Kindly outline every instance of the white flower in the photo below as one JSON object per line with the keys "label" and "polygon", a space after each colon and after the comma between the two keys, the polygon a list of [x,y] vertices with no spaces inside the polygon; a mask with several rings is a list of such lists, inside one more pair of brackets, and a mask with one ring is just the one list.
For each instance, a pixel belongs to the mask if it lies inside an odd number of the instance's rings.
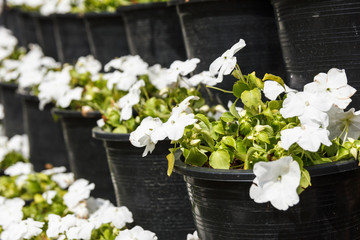
{"label": "white flower", "polygon": [[73,89],[70,89],[70,86],[63,94],[60,98],[57,99],[56,105],[62,107],[62,108],[66,108],[70,106],[71,102],[74,100],[81,100],[83,89],[82,87],[77,87]]}
{"label": "white flower", "polygon": [[104,126],[105,126],[105,122],[104,119],[100,118],[102,119],[97,120],[97,126],[101,128]]}
{"label": "white flower", "polygon": [[21,175],[17,177],[15,181],[16,186],[19,188],[20,188],[25,185],[28,179],[29,175]]}
{"label": "white flower", "polygon": [[303,149],[312,152],[317,152],[321,144],[328,146],[332,144],[328,138],[329,132],[328,130],[314,126],[308,125],[303,125],[300,127],[295,127],[290,129],[286,129],[281,131],[281,146],[287,151],[292,144],[296,143]]}
{"label": "white flower", "polygon": [[142,75],[147,74],[147,72],[148,64],[141,59],[138,55],[134,56],[128,55],[129,56],[125,56],[115,59],[112,60],[104,66],[104,69],[107,73],[112,68],[134,75]]}
{"label": "white flower", "polygon": [[124,230],[119,232],[119,235],[114,239],[117,240],[156,240],[158,239],[155,234],[155,233],[143,229],[143,228],[139,226],[135,226],[135,227],[129,230],[130,229],[126,229]]}
{"label": "white flower", "polygon": [[132,107],[140,101],[140,96],[141,92],[140,88],[145,86],[145,82],[143,80],[139,80],[141,81],[136,82],[129,90],[128,94],[119,99],[118,105],[121,110],[120,119],[120,121],[130,119],[132,116]]}
{"label": "white flower", "polygon": [[134,74],[126,72],[114,71],[115,72],[105,74],[103,75],[103,79],[107,80],[107,86],[110,90],[111,89],[115,86],[116,89],[124,91],[129,91],[129,90],[134,84],[138,79],[137,78]]}
{"label": "white flower", "polygon": [[188,79],[183,78],[182,81],[183,79],[184,84],[181,83],[183,82],[180,82],[182,87],[195,87],[199,85],[200,84],[208,85],[209,86],[213,86],[217,84],[218,83],[217,78],[212,75],[209,71],[204,71],[200,73],[195,75]]}
{"label": "white flower", "polygon": [[200,240],[200,237],[199,239],[198,234],[196,230],[193,234],[187,234],[187,240]]}
{"label": "white flower", "polygon": [[58,193],[54,190],[50,190],[45,192],[42,194],[42,196],[46,202],[50,205],[54,202],[52,201],[53,199],[57,194]]}
{"label": "white flower", "polygon": [[89,214],[95,214],[98,210],[112,206],[114,205],[108,200],[107,200],[100,198],[88,197],[90,198],[86,200],[87,204],[87,209],[88,207]]}
{"label": "white flower", "polygon": [[48,0],[40,7],[40,11],[41,15],[47,16],[51,14],[54,14],[56,11],[56,6],[58,2],[57,0]]}
{"label": "white flower", "polygon": [[200,59],[196,58],[192,58],[194,59],[189,59],[185,61],[181,61],[177,60],[175,61],[170,65],[170,69],[174,70],[175,71],[179,74],[183,76],[185,76],[194,71],[200,61]]}
{"label": "white flower", "polygon": [[55,174],[51,177],[51,181],[52,180],[58,184],[62,189],[65,189],[74,182],[74,174],[72,173],[58,173],[60,174]]}
{"label": "white flower", "polygon": [[33,165],[30,163],[19,162],[7,168],[4,173],[7,175],[12,176],[25,175],[29,174],[33,172]]}
{"label": "white flower", "polygon": [[89,219],[90,222],[94,223],[95,227],[95,228],[99,228],[102,224],[111,223],[117,228],[119,229],[123,228],[126,224],[127,223],[132,223],[133,221],[132,213],[125,206],[119,207],[115,207],[111,204],[108,204],[111,202],[108,202],[101,206],[97,211],[92,214],[91,215]]}
{"label": "white flower", "polygon": [[161,128],[156,132],[162,131],[160,132],[166,133],[167,137],[171,140],[179,140],[183,135],[186,126],[194,124],[194,123],[198,121],[195,119],[195,115],[193,113],[187,114],[186,112],[190,103],[190,100],[197,100],[200,98],[196,96],[189,96],[181,102],[178,106],[173,108],[172,111],[171,115],[167,122],[164,123]]}
{"label": "white flower", "polygon": [[240,39],[240,41],[234,45],[230,49],[225,52],[219,57],[211,63],[209,70],[212,75],[214,75],[218,74],[217,81],[218,82],[222,82],[223,78],[223,75],[228,75],[232,72],[236,65],[237,59],[233,56],[241,49],[246,46],[244,39]]}
{"label": "white flower", "polygon": [[44,224],[44,222],[35,221],[31,218],[27,219],[11,225],[11,226],[1,233],[1,239],[4,240],[14,240],[31,239],[41,234],[42,232],[42,228]]}
{"label": "white flower", "polygon": [[48,228],[46,232],[46,235],[50,238],[55,238],[59,237],[59,235],[64,233],[71,227],[76,225],[76,217],[73,215],[66,215],[65,217],[61,218],[60,216],[53,214],[49,214],[48,217]]}
{"label": "white flower", "polygon": [[328,112],[329,118],[329,124],[328,129],[330,133],[329,139],[333,139],[341,135],[341,139],[345,140],[345,136],[348,137],[355,139],[358,139],[360,135],[360,111],[355,112],[355,109],[353,108],[346,112],[345,111],[335,106]]}
{"label": "white flower", "polygon": [[14,151],[22,154],[25,158],[29,158],[30,155],[29,144],[28,136],[25,134],[21,135],[15,135],[8,141],[7,145],[8,151]]}
{"label": "white flower", "polygon": [[152,85],[154,85],[157,89],[161,90],[166,88],[177,82],[178,78],[178,72],[172,69],[162,68],[160,64],[157,64],[152,66],[148,69],[148,73],[149,79]]}
{"label": "white flower", "polygon": [[351,101],[350,97],[357,91],[355,89],[347,84],[347,79],[346,75],[345,70],[340,70],[335,68],[331,68],[327,74],[324,73],[320,73],[314,77],[314,82],[305,85],[303,90],[316,93],[326,93],[327,97],[337,106],[342,109],[345,109]]}
{"label": "white flower", "polygon": [[284,118],[288,118],[298,116],[302,124],[317,126],[327,127],[329,122],[328,115],[325,113],[331,109],[332,103],[327,96],[323,93],[317,93],[319,94],[304,92],[299,92],[297,93],[288,93],[286,98],[283,103],[283,106],[280,110],[280,112]]}
{"label": "white flower", "polygon": [[70,208],[76,207],[77,204],[82,201],[90,197],[90,192],[95,188],[95,184],[88,181],[84,179],[78,179],[69,187],[68,192],[64,195],[63,199],[65,204]]}
{"label": "white flower", "polygon": [[52,175],[66,172],[66,167],[62,166],[60,167],[54,167],[50,169],[47,169],[40,172],[46,175]]}
{"label": "white flower", "polygon": [[75,214],[77,218],[88,218],[89,214],[89,210],[88,210],[86,201],[82,201],[78,203],[78,204],[73,207],[69,207],[69,210]]}
{"label": "white flower", "polygon": [[15,223],[20,222],[23,217],[23,214],[22,209],[25,204],[24,200],[20,198],[16,198],[12,199],[2,199],[0,203],[0,226],[4,227],[2,229],[6,229],[10,226]]}
{"label": "white flower", "polygon": [[90,240],[92,231],[94,228],[95,227],[94,224],[86,220],[82,219],[77,219],[76,221],[76,225],[71,227],[66,231],[66,235],[69,240],[81,239],[86,240]]}
{"label": "white flower", "polygon": [[78,73],[83,74],[88,72],[92,74],[90,75],[94,75],[98,73],[99,73],[102,67],[101,63],[97,60],[91,55],[89,55],[85,57],[83,56],[78,59],[75,65],[75,69]]}
{"label": "white flower", "polygon": [[160,140],[164,140],[163,139],[167,136],[165,136],[161,139],[161,136],[159,139],[157,135],[152,136],[155,132],[156,134],[156,129],[162,126],[162,121],[158,118],[153,118],[149,116],[142,120],[142,121],[135,131],[131,132],[129,139],[132,144],[133,145],[137,147],[146,147],[144,151],[142,156],[145,157],[148,153],[149,152],[151,153],[155,148],[156,143]]}
{"label": "white flower", "polygon": [[299,202],[299,197],[297,193],[297,188],[300,184],[301,174],[299,164],[289,156],[275,161],[267,162],[257,162],[254,166],[253,171],[256,177],[255,178],[249,192],[251,197],[255,202],[260,203],[270,202],[274,207],[280,210],[285,210]]}
{"label": "white flower", "polygon": [[265,96],[269,99],[272,100],[276,100],[276,99],[281,93],[286,92],[286,93],[290,92],[294,92],[296,90],[291,89],[285,85],[283,86],[277,82],[275,81],[269,80],[264,82],[264,87],[263,91]]}

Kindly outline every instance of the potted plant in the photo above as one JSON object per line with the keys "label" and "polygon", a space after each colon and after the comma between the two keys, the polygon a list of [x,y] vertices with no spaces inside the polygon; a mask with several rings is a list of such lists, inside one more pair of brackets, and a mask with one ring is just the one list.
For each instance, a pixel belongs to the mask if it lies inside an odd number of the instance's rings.
{"label": "potted plant", "polygon": [[[271,4],[266,0],[252,1],[254,0],[228,0],[224,1],[212,0],[207,1],[201,0],[173,0],[169,2],[176,5],[181,24],[186,49],[187,57],[192,58],[196,57],[202,60],[197,71],[201,71],[206,70],[212,61],[240,38],[247,39],[248,46],[238,58],[244,72],[251,72],[255,66],[258,75],[262,75],[271,70],[274,74],[283,75],[284,71],[283,63],[280,46],[277,35],[276,25]],[[212,91],[213,98],[224,105],[230,100],[235,101],[229,94],[223,94],[218,91]],[[233,86],[231,78],[217,85],[224,89],[229,89]]]}
{"label": "potted plant", "polygon": [[18,42],[16,38],[12,35],[11,31],[4,28],[0,28],[1,41],[0,74],[0,83],[1,101],[4,107],[4,116],[3,123],[5,131],[4,130],[6,137],[11,137],[17,134],[24,134],[23,125],[23,119],[21,103],[20,99],[15,93],[17,86],[17,79],[19,74],[16,70],[18,64],[18,60],[25,54],[26,50],[22,48],[17,47]]}
{"label": "potted plant", "polygon": [[186,59],[186,53],[179,19],[177,15],[175,6],[168,6],[167,1],[161,0],[149,0],[145,1],[139,1],[139,3],[126,6],[119,7],[118,11],[123,15],[130,53],[134,55],[139,55],[147,62],[152,65],[157,63],[167,67],[175,60],[182,60]]}
{"label": "potted plant", "polygon": [[99,110],[105,108],[118,93],[114,90],[106,88],[107,82],[103,79],[99,73],[102,67],[101,63],[90,55],[85,57],[80,57],[75,65],[65,65],[61,72],[52,72],[53,81],[43,82],[39,87],[39,95],[41,105],[51,102],[57,107],[52,110],[55,117],[58,117],[61,122],[66,145],[69,158],[71,171],[74,172],[76,178],[83,178],[88,179],[97,186],[94,192],[94,196],[99,197],[105,197],[115,203],[115,196],[108,165],[105,150],[101,141],[92,138],[92,134],[91,130],[97,125],[97,121],[102,118]]}
{"label": "potted plant", "polygon": [[[228,112],[224,113],[219,120],[213,121],[202,114],[193,115],[188,103],[197,99],[192,96],[172,110],[171,120],[164,123],[155,118],[144,121],[129,137],[134,146],[152,146],[166,137],[170,139],[174,145],[168,156],[170,174],[175,163],[175,171],[184,175],[193,209],[194,220],[201,239],[266,239],[283,238],[290,239],[305,238],[316,239],[339,238],[352,239],[360,235],[357,217],[360,209],[355,203],[360,200],[358,178],[360,174],[358,163],[359,139],[359,113],[352,109],[344,111],[356,90],[348,85],[345,71],[333,68],[326,73],[321,73],[315,76],[315,81],[304,86],[304,91],[296,91],[286,86],[280,77],[266,73],[263,79],[257,78],[254,72],[247,75],[242,74],[233,55],[216,59],[209,68],[221,79],[224,72],[237,77],[232,93],[237,99]],[[187,127],[180,129],[175,123],[184,124],[187,118]],[[235,107],[238,99],[244,104],[243,108]],[[262,92],[270,100],[263,102]]]}
{"label": "potted plant", "polygon": [[[171,111],[171,107],[180,102],[190,94],[200,98],[199,83],[204,82],[213,86],[217,81],[207,72],[189,78],[185,77],[195,69],[199,59],[193,59],[185,61],[176,61],[168,68],[163,68],[158,64],[150,67],[137,56],[126,56],[118,59],[114,59],[104,69],[115,68],[114,72],[107,76],[108,83],[122,89],[126,94],[113,104],[113,107],[106,109],[103,114],[103,120],[98,122],[100,127],[93,130],[93,136],[104,141],[117,198],[118,204],[128,206],[133,213],[135,222],[153,231],[162,239],[183,239],[194,228],[191,216],[185,187],[182,178],[178,175],[168,178],[165,172],[167,163],[163,160],[166,156],[166,151],[170,146],[170,141],[165,141],[160,144],[160,149],[155,150],[153,154],[143,159],[139,156],[143,151],[132,146],[129,140],[129,133],[139,126],[141,120],[145,121],[152,116],[167,120]],[[209,107],[204,104],[204,99],[200,99],[194,106],[198,111],[209,112]],[[154,150],[151,145],[146,148],[143,157]]]}

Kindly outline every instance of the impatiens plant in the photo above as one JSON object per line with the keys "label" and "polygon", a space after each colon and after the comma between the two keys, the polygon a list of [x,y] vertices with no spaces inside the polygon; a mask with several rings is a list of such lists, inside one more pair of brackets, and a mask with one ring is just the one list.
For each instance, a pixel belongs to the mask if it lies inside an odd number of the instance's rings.
{"label": "impatiens plant", "polygon": [[5,170],[9,167],[19,162],[29,162],[29,144],[27,135],[16,135],[9,139],[4,136],[0,136],[0,170]]}
{"label": "impatiens plant", "polygon": [[[144,154],[154,149],[157,142],[166,138],[170,139],[174,145],[167,157],[169,164],[168,174],[171,174],[175,158],[175,152],[182,151],[182,161],[189,165],[219,169],[253,169],[256,177],[250,191],[250,197],[259,203],[269,202],[275,207],[281,210],[285,210],[299,202],[298,194],[311,185],[310,176],[305,167],[352,158],[359,159],[360,139],[360,114],[353,109],[346,112],[344,110],[351,101],[350,97],[355,93],[355,89],[348,85],[345,71],[334,68],[327,73],[321,73],[314,77],[314,82],[305,85],[303,91],[298,91],[288,88],[280,77],[268,74],[261,79],[256,76],[254,72],[247,75],[242,74],[234,56],[236,52],[245,46],[245,41],[241,40],[210,65],[210,73],[217,76],[216,81],[221,82],[222,76],[231,73],[237,80],[234,84],[231,93],[236,97],[236,101],[231,105],[229,111],[224,112],[219,120],[213,120],[201,113],[197,113],[191,106],[190,101],[197,101],[197,96],[190,96],[172,110],[169,121],[165,122],[158,118],[145,118],[137,129],[130,134],[130,140],[135,147],[146,147]],[[243,103],[243,109],[236,106],[239,101]],[[270,100],[264,102],[265,97]]]}
{"label": "impatiens plant", "polygon": [[208,76],[201,78],[197,75],[190,78],[185,77],[195,69],[200,60],[195,58],[185,61],[176,61],[171,64],[170,68],[163,68],[158,64],[150,67],[138,56],[126,56],[110,61],[105,67],[105,72],[112,68],[116,71],[104,74],[103,78],[107,80],[108,88],[114,87],[126,93],[116,102],[104,112],[103,120],[98,123],[105,131],[111,131],[117,133],[129,133],[136,129],[142,120],[148,117],[156,118],[157,116],[160,120],[165,121],[169,119],[172,107],[184,100],[187,96],[192,95],[197,97],[198,101],[194,103],[192,107],[198,111],[209,112],[210,107],[204,106],[204,101],[199,90],[201,83],[212,85],[216,84],[216,78]]}

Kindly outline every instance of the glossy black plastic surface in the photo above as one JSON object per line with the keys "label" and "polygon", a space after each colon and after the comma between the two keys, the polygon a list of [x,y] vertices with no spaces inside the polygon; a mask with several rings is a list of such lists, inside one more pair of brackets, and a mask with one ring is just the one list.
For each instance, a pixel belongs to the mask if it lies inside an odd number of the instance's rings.
{"label": "glossy black plastic surface", "polygon": [[190,205],[185,185],[180,175],[174,174],[170,177],[167,176],[167,164],[166,155],[168,154],[169,142],[159,142],[154,152],[146,157],[142,158],[143,148],[137,148],[131,145],[128,134],[121,134],[107,133],[97,128],[93,129],[93,136],[104,141],[117,199],[118,206],[127,206],[133,214],[134,223],[156,233],[160,240],[181,240],[186,239],[186,234],[194,231],[194,226],[192,218]]}
{"label": "glossy black plastic surface", "polygon": [[60,122],[59,121],[55,121],[51,113],[52,105],[50,104],[46,105],[43,111],[39,111],[39,101],[37,97],[24,94],[20,94],[22,101],[23,108],[25,133],[28,135],[30,147],[30,160],[33,164],[36,171],[40,171],[44,169],[46,164],[49,163],[55,166],[64,166],[69,170],[69,164],[68,157]]}
{"label": "glossy black plastic surface", "polygon": [[[278,24],[280,40],[284,57],[290,87],[302,90],[303,85],[313,81],[315,75],[321,72],[325,72],[334,67],[346,70],[348,83],[356,89],[360,89],[360,37],[359,33],[360,29],[360,2],[357,0],[272,0]],[[360,93],[358,92],[353,98],[352,107],[358,107],[360,103]]]}
{"label": "glossy black plastic surface", "polygon": [[129,50],[122,15],[118,13],[89,13],[84,15],[85,24],[89,43],[92,55],[97,59],[104,65],[115,57],[119,57],[130,54]]}
{"label": "glossy black plastic surface", "polygon": [[329,164],[320,165],[308,168],[311,178],[312,186],[305,190],[300,196],[300,202],[286,211],[277,210],[268,203],[260,204],[254,202],[249,196],[249,189],[255,176],[251,170],[234,170],[228,171],[188,166],[177,158],[175,165],[175,171],[184,175],[192,205],[194,219],[200,238],[208,240],[292,239],[360,239],[360,207],[358,203],[360,199],[360,184],[357,180],[360,176],[360,169],[356,161],[352,160]]}
{"label": "glossy black plastic surface", "polygon": [[169,6],[165,3],[152,3],[148,4],[137,4],[119,8],[118,10],[123,14],[129,47],[132,55],[139,55],[147,62],[151,65],[160,64],[165,67],[169,67],[172,62],[176,60],[186,60],[186,53],[179,19],[177,15],[175,6]]}
{"label": "glossy black plastic surface", "polygon": [[92,196],[107,199],[114,203],[115,203],[115,196],[104,146],[102,141],[92,138],[92,128],[97,126],[96,121],[101,118],[101,113],[96,112],[89,114],[85,117],[81,115],[81,112],[70,110],[53,109],[53,114],[56,114],[61,122],[70,164],[70,169],[75,175],[76,179],[82,178],[86,179],[95,184],[95,188],[92,192]]}
{"label": "glossy black plastic surface", "polygon": [[[207,1],[190,1],[187,3],[181,4],[185,1],[178,1],[177,10],[181,21],[183,34],[188,58],[192,58],[196,57],[201,59],[196,72],[208,70],[211,63],[241,39],[245,40],[246,46],[235,55],[243,74],[248,74],[255,71],[258,77],[262,78],[266,72],[281,76],[285,75],[279,40],[272,7],[268,0],[229,0]],[[230,91],[236,79],[231,76],[225,78],[223,82],[217,86]],[[218,91],[212,91],[217,99],[226,105],[228,99],[232,99],[231,94],[223,94]]]}
{"label": "glossy black plastic surface", "polygon": [[36,34],[35,22],[33,16],[30,14],[26,12],[22,11],[20,11],[20,15],[22,19],[23,29],[22,29],[25,39],[25,43],[27,47],[30,43],[36,44],[38,43],[38,40]]}
{"label": "glossy black plastic surface", "polygon": [[53,14],[55,36],[58,56],[60,61],[64,63],[68,63],[75,64],[79,57],[88,55],[91,53],[86,31],[84,20],[82,16],[75,14]]}
{"label": "glossy black plastic surface", "polygon": [[23,113],[21,101],[20,97],[15,93],[18,87],[16,84],[4,83],[0,83],[0,93],[2,99],[2,103],[4,108],[4,116],[3,123],[5,131],[5,135],[9,138],[17,134],[24,134]]}

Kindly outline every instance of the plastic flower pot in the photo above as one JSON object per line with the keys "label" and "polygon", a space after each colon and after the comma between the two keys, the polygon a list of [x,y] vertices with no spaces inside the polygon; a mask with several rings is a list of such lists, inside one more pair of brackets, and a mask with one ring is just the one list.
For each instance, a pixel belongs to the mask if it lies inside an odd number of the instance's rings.
{"label": "plastic flower pot", "polygon": [[70,110],[53,109],[52,113],[58,116],[61,123],[66,146],[69,157],[70,167],[71,170],[74,174],[76,179],[82,178],[86,179],[95,184],[95,189],[92,193],[92,196],[108,199],[114,203],[115,203],[115,195],[105,151],[102,141],[92,138],[92,128],[97,126],[96,121],[101,118],[101,114],[98,112],[93,112],[89,113],[84,117],[81,112]]}
{"label": "plastic flower pot", "polygon": [[25,46],[26,44],[25,35],[23,31],[23,24],[20,12],[20,10],[15,8],[7,8],[6,15],[6,27],[12,31],[14,35],[18,40],[18,44],[21,46]]}
{"label": "plastic flower pot", "polygon": [[129,51],[122,15],[118,13],[86,13],[84,17],[88,39],[92,55],[97,59],[104,65],[115,57],[120,57],[129,54]]}
{"label": "plastic flower pot", "polygon": [[257,204],[249,196],[249,190],[255,176],[251,170],[218,170],[187,165],[178,158],[175,163],[175,171],[183,175],[187,185],[195,221],[200,239],[213,240],[264,239],[357,239],[360,235],[360,204],[360,184],[358,180],[360,176],[360,169],[356,161],[351,160],[319,165],[307,168],[310,174],[312,185],[300,195],[300,202],[286,211],[277,210],[269,203]]}
{"label": "plastic flower pot", "polygon": [[37,44],[38,42],[36,34],[35,26],[35,22],[33,17],[32,16],[29,12],[21,11],[20,9],[20,15],[23,29],[22,30],[24,35],[25,41],[25,46],[27,46],[31,43]]}
{"label": "plastic flower pot", "polygon": [[34,166],[35,171],[42,171],[48,163],[56,167],[59,166],[64,166],[69,170],[69,162],[61,127],[60,122],[55,121],[51,113],[52,104],[46,105],[43,111],[39,111],[39,101],[37,97],[24,93],[19,93],[22,101],[24,116],[24,122],[25,132],[28,136],[30,149],[30,161]]}
{"label": "plastic flower pot", "polygon": [[23,118],[23,113],[21,101],[20,97],[16,93],[18,86],[17,84],[5,83],[0,82],[0,94],[2,99],[2,103],[4,108],[4,116],[3,123],[5,131],[5,135],[10,138],[15,135],[24,133]]}
{"label": "plastic flower pot", "polygon": [[193,232],[194,228],[189,201],[184,182],[180,175],[174,174],[170,177],[166,176],[167,168],[167,162],[166,157],[170,143],[168,142],[159,142],[154,152],[146,157],[142,158],[143,149],[132,146],[129,140],[129,134],[117,134],[105,132],[98,128],[93,128],[93,137],[103,140],[105,147],[115,190],[118,206],[127,206],[133,214],[134,224],[139,225],[146,229],[156,233],[160,240],[163,239],[182,240],[186,238],[187,233]]}
{"label": "plastic flower pot", "polygon": [[[337,1],[325,0],[272,0],[279,30],[279,35],[290,87],[301,89],[304,84],[313,81],[314,76],[321,72],[326,72],[333,67],[346,69],[349,84],[358,90],[360,86],[360,37],[358,31],[358,27],[360,25],[359,10],[359,1],[355,0],[341,0]],[[359,93],[353,97],[353,102],[352,106],[358,106],[360,103],[360,96]]]}
{"label": "plastic flower pot", "polygon": [[167,3],[149,3],[145,4],[135,4],[128,6],[117,8],[123,15],[128,42],[131,54],[135,55],[139,55],[147,62],[151,65],[160,64],[168,68],[172,62],[176,60],[186,60],[186,55],[185,48],[182,36],[181,28],[179,19],[177,15],[175,6],[167,6]]}
{"label": "plastic flower pot", "polygon": [[78,14],[56,14],[52,15],[54,22],[54,26],[56,43],[58,56],[60,61],[64,63],[69,63],[73,64],[77,61],[79,57],[84,56],[90,54],[90,49],[87,36],[83,17]]}
{"label": "plastic flower pot", "polygon": [[[189,1],[181,0],[172,0],[171,4],[177,4],[177,9],[180,20],[188,58],[192,58],[196,57],[202,60],[195,71],[196,73],[209,69],[210,64],[234,44],[241,39],[245,40],[247,46],[236,54],[237,61],[243,73],[246,74],[256,71],[257,76],[262,78],[264,74],[270,72],[276,75],[284,76],[285,74],[274,14],[271,4],[266,0],[193,0]],[[223,89],[232,90],[234,79],[230,76],[217,86]],[[229,94],[220,94],[220,99],[229,98]],[[213,92],[215,95],[219,95],[218,91]],[[223,101],[224,105],[228,103]]]}
{"label": "plastic flower pot", "polygon": [[55,58],[53,59],[58,60],[57,49],[56,40],[55,42],[54,24],[52,18],[38,14],[33,14],[34,19],[35,23],[36,34],[37,36],[39,45],[40,45],[45,56],[49,56]]}

